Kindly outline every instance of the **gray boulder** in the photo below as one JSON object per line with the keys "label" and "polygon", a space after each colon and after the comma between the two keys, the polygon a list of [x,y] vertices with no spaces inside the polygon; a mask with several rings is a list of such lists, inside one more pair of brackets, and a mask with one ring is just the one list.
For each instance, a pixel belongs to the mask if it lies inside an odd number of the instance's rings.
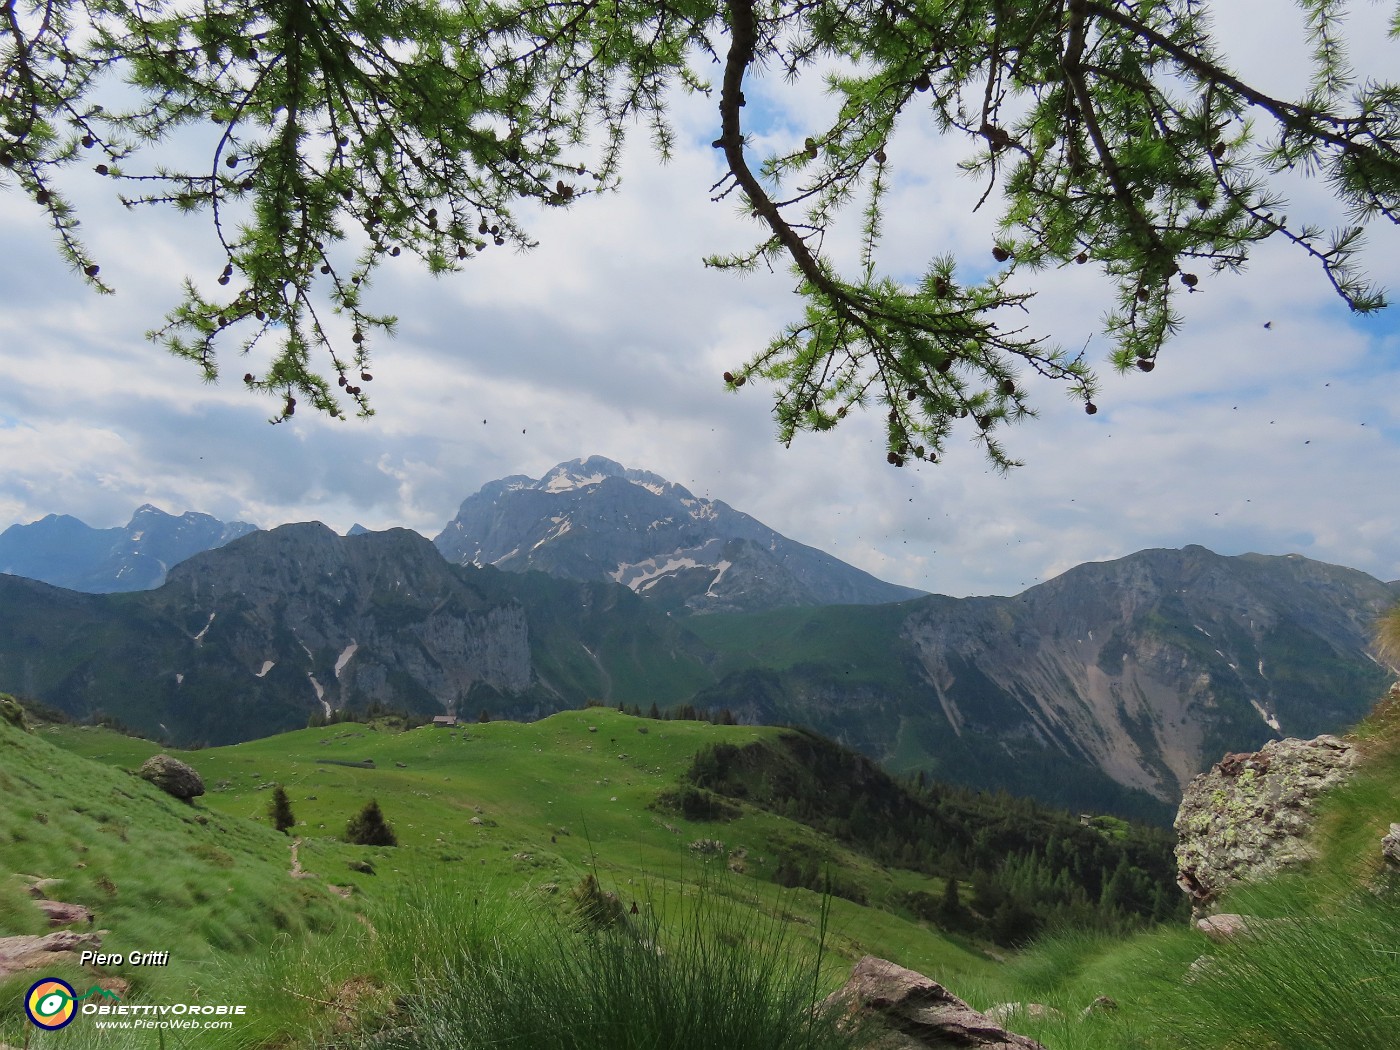
{"label": "gray boulder", "polygon": [[1009,1031],[923,975],[869,955],[858,961],[848,982],[822,1002],[821,1008],[838,1012],[842,1026],[868,1035],[868,1050],[942,1050],[952,1047],[986,1050],[1045,1050],[1041,1043]]}
{"label": "gray boulder", "polygon": [[1348,779],[1360,758],[1353,746],[1334,736],[1324,735],[1308,741],[1292,739],[1268,742],[1258,753],[1228,755],[1207,772],[1196,777],[1188,787],[1176,817],[1178,884],[1193,901],[1194,918],[1200,919],[1234,882],[1266,879],[1284,868],[1313,858],[1307,839],[1312,826],[1311,811],[1318,796]]}
{"label": "gray boulder", "polygon": [[198,772],[187,764],[166,754],[158,754],[148,759],[138,770],[138,775],[177,799],[187,800],[205,793],[203,782]]}
{"label": "gray boulder", "polygon": [[1400,823],[1391,823],[1387,834],[1381,838],[1382,855],[1388,869],[1393,872],[1400,871]]}

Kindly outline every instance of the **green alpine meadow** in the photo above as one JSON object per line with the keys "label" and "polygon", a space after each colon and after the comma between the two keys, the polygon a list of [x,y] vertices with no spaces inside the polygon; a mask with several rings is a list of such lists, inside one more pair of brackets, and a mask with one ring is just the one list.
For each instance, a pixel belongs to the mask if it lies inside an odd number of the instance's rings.
{"label": "green alpine meadow", "polygon": [[[0,721],[0,858],[0,944],[53,931],[39,899],[88,908],[92,919],[64,924],[108,964],[79,964],[81,947],[0,979],[0,1042],[8,1046],[394,1048],[579,1047],[871,1047],[878,1034],[824,1001],[868,955],[920,972],[1050,1050],[1272,1047],[1332,1049],[1396,1046],[1391,1019],[1400,1001],[1400,911],[1375,844],[1389,823],[1400,778],[1400,704],[1382,706],[1350,737],[1364,758],[1356,775],[1322,802],[1312,834],[1315,860],[1272,881],[1240,886],[1219,907],[1252,915],[1250,936],[1218,944],[1193,927],[1174,884],[1168,831],[885,774],[864,758],[807,731],[633,715],[597,705],[531,722],[488,721],[433,725],[394,715],[322,725],[225,747],[180,752],[100,726],[67,723],[41,708]],[[25,1017],[25,993],[41,977],[65,980],[81,998],[70,1026],[47,1032]],[[182,801],[132,773],[160,752],[196,769],[205,793]],[[159,1028],[159,1008],[244,1007],[236,1015],[185,1013]]]}

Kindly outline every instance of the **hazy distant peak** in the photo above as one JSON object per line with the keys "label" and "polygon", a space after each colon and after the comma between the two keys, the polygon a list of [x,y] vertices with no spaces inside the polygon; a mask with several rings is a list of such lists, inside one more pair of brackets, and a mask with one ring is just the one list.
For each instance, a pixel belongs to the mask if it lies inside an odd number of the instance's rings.
{"label": "hazy distant peak", "polygon": [[164,581],[168,569],[196,553],[215,548],[257,529],[247,522],[224,522],[206,514],[188,511],[178,517],[148,503],[138,507],[125,527],[94,529],[72,516],[51,514],[31,525],[11,527],[0,536],[0,570],[67,588],[98,593],[156,588]]}

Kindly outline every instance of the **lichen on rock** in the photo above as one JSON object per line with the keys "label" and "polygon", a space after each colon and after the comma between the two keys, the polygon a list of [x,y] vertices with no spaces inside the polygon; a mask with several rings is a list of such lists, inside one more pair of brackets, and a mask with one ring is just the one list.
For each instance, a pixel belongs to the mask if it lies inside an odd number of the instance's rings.
{"label": "lichen on rock", "polygon": [[1311,740],[1287,739],[1268,743],[1259,752],[1227,755],[1209,771],[1196,777],[1187,788],[1176,818],[1178,885],[1192,898],[1194,917],[1201,918],[1234,882],[1266,879],[1282,869],[1313,858],[1307,839],[1312,826],[1311,812],[1318,795],[1346,781],[1360,759],[1355,747],[1336,736],[1324,735]]}

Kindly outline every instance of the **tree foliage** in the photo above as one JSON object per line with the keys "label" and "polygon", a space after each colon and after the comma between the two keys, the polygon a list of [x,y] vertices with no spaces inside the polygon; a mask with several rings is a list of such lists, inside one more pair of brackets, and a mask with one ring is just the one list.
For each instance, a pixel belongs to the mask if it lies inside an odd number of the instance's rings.
{"label": "tree foliage", "polygon": [[281,785],[277,785],[274,789],[269,802],[268,813],[275,829],[284,833],[294,826],[296,822],[286,791]]}
{"label": "tree foliage", "polygon": [[397,846],[397,838],[390,824],[386,821],[376,800],[371,799],[356,816],[348,822],[345,834],[346,840],[352,844],[378,846]]}
{"label": "tree foliage", "polygon": [[[292,415],[299,396],[322,413],[368,412],[370,339],[393,332],[394,319],[367,306],[367,287],[384,260],[408,251],[438,274],[505,247],[532,244],[517,215],[525,201],[566,209],[615,186],[625,133],[642,121],[663,158],[675,142],[664,105],[672,88],[717,94],[717,148],[728,166],[713,195],[737,201],[759,229],[752,249],[708,261],[735,270],[786,263],[796,276],[801,315],[725,378],[731,389],[757,378],[773,384],[779,438],[833,428],[854,409],[876,405],[887,414],[888,461],[936,460],[956,426],[978,437],[994,465],[1009,466],[998,429],[1030,414],[1028,375],[1057,382],[1094,412],[1095,377],[1086,360],[1017,322],[1030,294],[1013,277],[1052,266],[1095,265],[1116,288],[1117,305],[1103,321],[1115,368],[1149,370],[1181,319],[1176,306],[1213,273],[1241,268],[1256,243],[1280,237],[1313,259],[1340,296],[1357,312],[1385,305],[1356,263],[1366,223],[1400,220],[1400,86],[1356,75],[1338,35],[1347,0],[1295,0],[1313,46],[1312,83],[1299,99],[1276,98],[1238,79],[1211,31],[1206,0],[670,0],[660,5],[624,0],[403,0],[379,5],[335,0],[5,0],[0,40],[0,174],[44,209],[64,256],[97,290],[110,292],[55,175],[66,166],[90,163],[132,207],[162,205],[207,215],[226,262],[220,272],[189,275],[182,300],[152,336],[214,379],[229,344],[250,357],[245,383],[280,400],[275,421]],[[880,271],[877,255],[894,175],[925,160],[900,151],[899,128],[921,110],[970,149],[962,167],[985,183],[984,200],[1002,209],[993,273],[937,251],[917,279]],[[744,91],[765,68],[794,79],[826,69],[837,115],[790,153],[754,159]],[[1325,179],[1352,219],[1332,232],[1287,217],[1279,179],[1294,168]],[[852,203],[863,227],[860,261],[847,273],[824,247],[827,234]],[[187,166],[171,136],[204,130],[208,148]],[[95,102],[102,92],[130,101],[118,110]]]}
{"label": "tree foliage", "polygon": [[[727,805],[724,795],[805,824],[836,839],[880,865],[910,869],[946,880],[941,897],[919,890],[905,892],[898,903],[917,916],[947,928],[984,935],[1008,946],[1020,944],[1044,927],[1077,927],[1122,930],[1149,922],[1179,919],[1187,903],[1175,884],[1174,835],[1167,828],[1133,824],[1106,815],[1088,819],[1007,794],[978,792],[922,778],[900,783],[865,759],[809,732],[799,731],[743,747],[720,743],[696,755],[676,803],[687,792]],[[855,872],[834,870],[829,857],[813,856],[808,840],[793,840],[789,847],[776,846],[771,880],[788,887],[803,886],[863,903],[870,889]],[[960,893],[959,880],[971,880],[971,895],[965,902]]]}

